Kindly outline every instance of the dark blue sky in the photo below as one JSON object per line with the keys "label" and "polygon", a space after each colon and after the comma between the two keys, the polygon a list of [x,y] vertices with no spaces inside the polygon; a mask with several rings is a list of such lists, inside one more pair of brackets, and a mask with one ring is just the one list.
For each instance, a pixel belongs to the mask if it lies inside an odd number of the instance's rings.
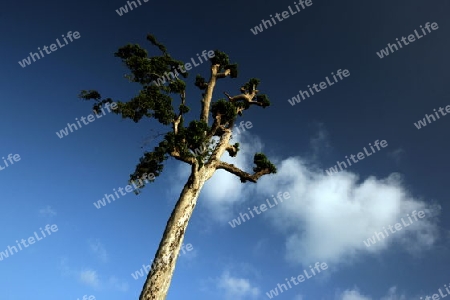
{"label": "dark blue sky", "polygon": [[[218,80],[213,100],[223,98],[223,91],[237,95],[240,86],[253,76],[261,79],[260,91],[267,94],[273,105],[265,109],[251,107],[240,120],[250,121],[253,127],[237,137],[243,148],[237,159],[225,159],[249,171],[254,153],[261,150],[278,166],[278,174],[263,177],[257,184],[241,184],[238,178],[220,171],[205,185],[183,241],[194,248],[179,257],[168,299],[269,299],[266,293],[318,262],[327,262],[328,269],[280,294],[276,299],[386,300],[415,299],[432,295],[449,285],[449,205],[447,188],[450,143],[446,140],[450,117],[442,116],[418,130],[414,124],[435,110],[449,105],[450,2],[446,1],[312,1],[312,5],[254,36],[250,30],[272,15],[294,8],[294,1],[278,1],[268,4],[258,1],[147,2],[120,17],[117,12],[127,1],[5,1],[0,12],[2,108],[0,122],[0,158],[19,153],[20,159],[7,167],[1,158],[0,254],[22,239],[41,234],[39,229],[55,223],[59,230],[0,261],[0,299],[81,299],[83,295],[93,295],[98,299],[138,299],[146,276],[135,279],[132,275],[153,258],[168,218],[188,175],[189,169],[170,159],[162,175],[138,196],[130,193],[99,209],[92,204],[126,184],[143,152],[142,146],[154,132],[164,130],[154,119],[136,123],[110,113],[60,139],[55,133],[92,112],[92,104],[76,98],[82,89],[97,89],[103,96],[126,102],[138,93],[139,86],[124,79],[129,70],[112,54],[127,43],[140,44],[156,56],[160,53],[145,40],[147,33],[153,33],[175,59],[187,62],[202,51],[218,49],[227,53],[231,61],[239,64],[239,78]],[[290,192],[291,198],[233,229],[228,222],[279,192]],[[190,118],[198,118],[201,93],[193,84],[196,73],[209,78],[209,64],[205,63],[189,71],[187,97]],[[388,146],[329,177],[325,171],[377,140],[387,140]],[[18,62],[71,31],[79,31],[81,37],[23,68]],[[349,76],[293,106],[287,101],[314,83],[318,84],[340,69],[350,71]],[[439,28],[381,59],[376,53],[428,23],[436,22]],[[414,210],[425,212],[425,217],[368,247],[363,243],[378,231],[408,218]],[[144,149],[151,150],[156,141],[150,142]]]}

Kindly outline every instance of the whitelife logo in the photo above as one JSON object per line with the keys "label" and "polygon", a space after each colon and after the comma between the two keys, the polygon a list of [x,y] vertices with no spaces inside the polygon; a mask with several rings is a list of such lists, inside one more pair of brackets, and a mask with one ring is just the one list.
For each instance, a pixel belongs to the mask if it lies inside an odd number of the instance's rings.
{"label": "whitelife logo", "polygon": [[[343,171],[342,164],[346,170],[347,166],[344,160],[341,162],[337,161],[337,165],[328,169],[326,172],[328,175],[332,175],[339,172],[338,167],[340,168],[340,171]],[[384,148],[388,146],[387,140],[382,140],[380,143],[378,139],[374,142],[374,146],[380,151],[380,144],[382,148]],[[363,152],[359,152],[356,157],[360,160],[355,160],[355,155],[351,154],[350,157],[354,163],[358,163],[359,161],[364,159],[365,157]],[[376,152],[371,143],[369,143],[369,145],[373,152],[368,152],[365,146],[363,149],[367,156],[370,156]],[[350,159],[346,155],[345,157],[349,165],[350,167],[351,165]]]}
{"label": "whitelife logo", "polygon": [[[296,9],[297,7],[297,12],[293,11],[291,7],[292,6],[288,6],[290,13],[290,15],[288,11],[284,11],[280,14],[280,13],[276,13],[275,16],[279,22],[283,21],[283,20],[288,18],[304,10],[308,7],[312,5],[312,0],[308,0],[304,1],[303,0],[299,0],[297,5],[297,2],[294,2]],[[272,24],[269,19],[267,21],[263,19],[262,18],[260,25],[255,26],[254,29],[252,28],[249,30],[255,35],[259,34],[257,33],[262,33],[263,29],[263,24],[266,30],[267,28],[268,30],[267,24],[271,26],[272,28]],[[270,15],[271,19],[275,26],[277,24],[274,18]],[[299,4],[302,8],[301,10],[299,6]],[[281,15],[282,18],[280,18],[280,15]]]}
{"label": "whitelife logo", "polygon": [[[247,217],[247,221],[251,219],[247,213],[240,213],[240,216],[236,219],[231,220],[233,221],[228,222],[232,228],[234,228],[239,225],[241,224],[241,218],[243,222],[246,222],[244,216]],[[289,192],[285,192],[282,194],[283,193],[278,191],[277,198],[281,201],[279,202],[283,202],[283,198],[282,200],[281,195],[283,195],[284,201],[285,200],[290,198],[290,194]],[[267,210],[267,206],[265,204],[261,204],[259,207],[261,211],[261,212],[258,211],[258,207],[256,206],[255,205],[253,209],[258,215]],[[269,208],[273,208],[279,204],[273,194],[272,197],[275,203],[274,205],[271,205],[269,199],[266,199],[266,203],[268,204]],[[255,217],[253,213],[249,207],[248,210],[252,217],[253,218]]]}
{"label": "whitelife logo", "polygon": [[[117,10],[116,11],[119,16],[121,16],[126,13],[128,13],[128,8],[126,4],[125,6],[121,7]],[[132,3],[136,8],[138,7],[135,1],[127,1],[128,6],[129,6],[131,12],[133,10]],[[137,1],[141,7],[142,3],[139,1],[141,0],[138,0]],[[150,0],[142,0],[145,3],[149,1]]]}
{"label": "whitelife logo", "polygon": [[[439,290],[438,288],[439,294],[433,294],[431,297],[427,295],[425,298],[425,300],[440,300],[440,297],[444,298],[448,296],[450,293],[449,287],[445,284],[444,283],[445,290],[446,290],[448,294],[443,293],[440,287]],[[421,300],[424,298],[422,297],[420,297]]]}
{"label": "whitelife logo", "polygon": [[[10,246],[8,245],[6,250],[4,252],[0,252],[0,262],[4,259],[9,257],[10,253],[11,256],[19,252],[17,251],[22,250],[22,248],[21,244],[26,248],[30,245],[34,244],[37,241],[41,240],[46,237],[46,235],[43,230],[42,228],[39,228],[43,237],[40,238],[38,234],[34,231],[34,238],[33,236],[29,237],[26,241],[25,239],[21,239],[21,241],[16,240],[17,246],[19,250],[17,250],[16,246]],[[44,229],[47,233],[49,235],[51,235],[52,231],[54,233],[58,231],[58,227],[54,224],[50,226],[51,225],[47,224]],[[26,244],[27,240],[28,242],[30,244]],[[16,251],[14,252],[14,254],[12,250]]]}
{"label": "whitelife logo", "polygon": [[[130,181],[133,186],[133,188],[130,184],[125,187],[125,191],[128,193],[132,192],[134,187],[134,191],[138,189],[144,185],[144,180],[146,184],[150,182],[148,181],[152,181],[156,178],[155,177],[154,173],[149,173],[151,174],[144,173],[138,181],[138,185],[136,185],[136,181]],[[111,200],[114,201],[117,199],[112,194],[106,194],[105,192],[105,197],[98,201],[93,203],[96,208],[99,209],[107,205],[106,201],[108,201],[108,203],[111,203]],[[124,188],[120,187],[119,186],[118,190],[122,196],[128,195],[127,194],[123,192]],[[117,197],[118,200],[120,197],[115,188],[114,187],[114,192]]]}
{"label": "whitelife logo", "polygon": [[[291,285],[290,281],[291,282],[295,285],[297,285],[304,281],[305,281],[305,277],[306,275],[306,279],[313,278],[311,277],[316,276],[316,272],[313,270],[315,269],[317,270],[317,274],[324,270],[328,269],[328,265],[325,263],[321,263],[319,269],[319,262],[316,262],[314,267],[313,268],[310,264],[310,270],[312,274],[313,275],[309,275],[306,269],[302,271],[304,271],[305,276],[302,275],[298,275],[296,279],[293,275],[289,281],[287,278],[285,278],[286,282],[289,287],[289,289],[293,287]],[[271,299],[279,294],[278,289],[282,294],[283,292],[283,286],[287,292],[288,288],[285,284],[280,284],[278,283],[276,288],[269,291],[271,292],[266,292],[266,294],[269,299]],[[298,282],[295,282],[297,278]]]}
{"label": "whitelife logo", "polygon": [[[190,63],[186,63],[183,65],[178,65],[178,67],[173,66],[172,69],[175,72],[166,72],[165,71],[164,76],[160,77],[156,80],[152,81],[155,85],[159,86],[166,83],[166,77],[167,79],[167,83],[176,78],[180,75],[179,72],[183,74],[192,69],[192,65],[193,63],[194,67],[198,66],[204,62],[201,58],[199,54],[200,53],[196,53],[197,57],[200,63],[196,64],[194,59],[192,56],[191,59],[192,64]],[[212,50],[207,51],[205,50],[204,49],[201,56],[204,58],[205,62],[208,60],[208,57],[211,58],[215,57],[215,52]]]}
{"label": "whitelife logo", "polygon": [[[17,162],[21,160],[21,158],[19,154],[13,154],[9,153],[7,159],[10,163],[12,166],[14,163],[15,162]],[[5,165],[5,167],[2,167],[0,163],[0,172],[10,166],[9,165],[5,158],[3,156],[2,158]],[[13,161],[14,159],[14,162]]]}
{"label": "whitelife logo", "polygon": [[[397,52],[399,49],[395,43],[393,44],[388,43],[386,48],[379,51],[381,52],[376,52],[376,53],[379,57],[381,59],[389,55],[389,49],[393,54],[394,52],[394,48]],[[405,37],[403,35],[401,39],[401,40],[405,46],[408,45],[416,40],[416,36],[418,40],[419,39],[423,37],[423,36],[418,33],[417,30],[414,30],[415,36],[414,34],[410,34],[407,39],[408,39],[409,43],[407,42]],[[425,25],[426,30],[427,29],[428,33],[432,33],[431,32],[430,28],[434,30],[436,30],[439,28],[437,23],[435,22],[434,21],[431,25],[428,21]],[[396,38],[397,43],[400,48],[402,48],[402,44],[400,42],[398,38]],[[420,27],[421,28],[424,35],[424,36],[428,35],[422,26],[421,24]]]}
{"label": "whitelife logo", "polygon": [[[326,81],[320,82],[320,84],[315,84],[315,82],[312,86],[308,85],[309,90],[311,94],[311,98],[314,94],[313,88],[317,93],[318,93],[330,86],[334,85],[335,83],[339,82],[336,76],[337,75],[340,79],[341,81],[345,78],[351,75],[348,69],[344,69],[342,72],[340,68],[339,70],[337,70],[335,76],[334,72],[331,72],[332,75],[334,80],[334,84],[326,75]],[[306,91],[299,90],[299,93],[295,96],[290,99],[288,99],[288,101],[293,107],[296,103],[300,103],[301,101],[306,99],[306,97],[310,98],[310,94],[305,90]],[[320,87],[320,89],[317,88]]]}
{"label": "whitelife logo", "polygon": [[[436,119],[431,113],[430,115],[426,114],[425,113],[425,118],[422,119],[424,120],[418,120],[418,122],[413,124],[415,125],[417,129],[421,129],[421,128],[426,126],[427,124],[426,120],[428,120],[428,122],[430,125],[432,121],[429,119],[432,118],[433,122],[437,120]],[[449,114],[450,112],[450,105],[448,105],[445,107],[446,113],[444,113],[444,108],[440,107],[439,110],[439,112],[443,115],[441,116],[446,116],[448,112]],[[439,115],[436,110],[437,109],[433,109],[437,119],[440,119]]]}
{"label": "whitelife logo", "polygon": [[[34,53],[30,52],[30,55],[26,58],[21,61],[18,62],[21,67],[25,69],[26,66],[31,64],[31,59],[32,59],[34,63],[36,61],[35,57],[37,57],[37,59],[42,59],[40,58],[45,56],[44,55],[42,51],[43,50],[47,53],[45,54],[50,54],[65,46],[69,44],[69,43],[64,35],[62,35],[63,39],[65,42],[65,44],[61,44],[58,38],[56,40],[59,47],[59,49],[56,44],[51,44],[48,48],[45,44],[42,50],[38,47],[39,52],[41,55],[40,57],[38,53]],[[79,32],[77,31],[76,31],[72,34],[71,30],[67,33],[67,37],[72,43],[73,41],[72,36],[74,39],[78,39],[81,37]],[[46,49],[50,48],[50,52]]]}
{"label": "whitelife logo", "polygon": [[[66,127],[58,132],[56,132],[56,135],[61,139],[64,137],[69,135],[69,133],[74,132],[72,128],[76,129],[77,130],[82,127],[78,118],[75,118],[79,126],[78,128],[75,123],[67,123],[67,127]],[[83,125],[88,125],[90,121],[91,123],[95,121],[96,120],[94,116],[94,114],[89,114],[86,119],[83,115],[80,119],[85,124]],[[117,109],[117,103],[113,102],[111,104],[106,102],[105,107],[107,108],[108,112],[111,112],[111,108],[113,110]],[[95,115],[98,119],[105,115],[106,115],[104,108],[100,108],[103,113],[102,115],[95,113]],[[87,122],[87,124],[85,120],[89,121]]]}
{"label": "whitelife logo", "polygon": [[[160,264],[164,262],[165,264],[166,262],[165,261],[161,262],[160,260],[156,259],[152,264],[151,266],[143,264],[141,269],[131,274],[132,277],[136,280],[144,276],[145,272],[147,275],[151,269]],[[185,254],[185,250],[184,248],[186,247],[186,250],[189,251],[193,250],[193,248],[192,244],[188,243],[185,247],[183,243],[181,247],[182,254],[180,251],[179,255],[184,254]],[[151,263],[153,261],[152,259]],[[172,256],[173,258],[173,253]]]}
{"label": "whitelife logo", "polygon": [[[377,241],[376,238],[380,241],[385,238],[390,235],[389,234],[385,227],[383,227],[386,237],[384,236],[383,232],[375,232],[372,238],[368,238],[367,241],[363,241],[366,246],[366,247],[370,247],[371,245],[375,245]],[[411,214],[415,221],[418,221],[417,216],[421,219],[425,217],[425,215],[424,211],[413,211]],[[393,226],[389,225],[388,227],[392,234],[393,233],[394,233],[401,230],[402,228],[402,224],[396,222],[395,227],[396,230],[393,230]],[[406,227],[410,226],[413,222],[410,215],[408,214],[407,213],[408,218],[411,223],[405,223],[404,219],[402,217],[401,220],[403,224],[405,228]]]}

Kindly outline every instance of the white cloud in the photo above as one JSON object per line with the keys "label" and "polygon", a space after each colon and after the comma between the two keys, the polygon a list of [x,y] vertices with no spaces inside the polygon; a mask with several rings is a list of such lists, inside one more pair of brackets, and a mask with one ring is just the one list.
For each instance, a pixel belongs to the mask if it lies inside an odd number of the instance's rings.
{"label": "white cloud", "polygon": [[340,295],[339,300],[372,300],[372,298],[361,295],[358,290],[346,290]]}
{"label": "white cloud", "polygon": [[57,213],[53,208],[52,210],[51,206],[47,206],[46,208],[43,208],[39,210],[39,214],[44,217],[52,217],[57,215]]}
{"label": "white cloud", "polygon": [[88,241],[90,250],[94,254],[103,262],[107,262],[109,257],[107,252],[103,244],[97,239],[98,240],[90,240]]}
{"label": "white cloud", "polygon": [[[332,176],[326,176],[322,170],[313,167],[301,157],[290,157],[283,160],[269,157],[278,169],[277,174],[263,176],[256,185],[250,183],[242,184],[236,176],[225,172],[218,172],[206,183],[202,194],[208,201],[203,202],[217,220],[226,224],[230,220],[234,206],[239,212],[256,199],[260,202],[274,193],[289,191],[291,198],[278,205],[276,209],[266,212],[262,217],[267,219],[279,230],[285,234],[286,258],[292,262],[307,265],[317,261],[325,262],[329,265],[333,263],[349,262],[363,254],[378,254],[397,242],[411,252],[418,253],[431,247],[437,239],[438,233],[435,216],[439,213],[439,206],[429,204],[412,196],[404,186],[400,174],[394,173],[383,179],[378,179],[372,176],[362,180],[358,175],[344,170]],[[237,158],[230,158],[225,154],[224,159],[245,170],[251,170],[254,153],[262,150],[263,146],[259,139],[244,134],[238,137],[244,140]],[[383,227],[394,226],[414,210],[424,210],[426,214],[425,218],[418,221],[369,247],[365,247],[364,241],[371,237],[375,231],[382,231]]]}
{"label": "white cloud", "polygon": [[405,151],[401,148],[398,148],[394,150],[387,153],[387,156],[394,160],[397,163],[395,164],[399,164],[401,160],[404,155]]}
{"label": "white cloud", "polygon": [[[286,259],[292,263],[307,265],[320,261],[330,265],[334,263],[350,263],[366,254],[378,254],[397,244],[412,254],[419,254],[433,246],[438,237],[438,228],[435,216],[439,214],[440,205],[433,205],[411,195],[403,183],[401,174],[393,173],[385,178],[377,178],[373,176],[361,178],[356,174],[345,170],[331,176],[325,175],[321,169],[311,164],[311,160],[307,160],[301,157],[275,158],[269,153],[265,153],[277,167],[277,174],[266,175],[260,178],[257,184],[249,183],[242,184],[236,176],[219,169],[205,185],[200,197],[208,201],[200,201],[199,205],[207,207],[209,221],[213,215],[215,220],[226,226],[237,212],[241,212],[253,204],[261,204],[267,198],[276,193],[289,191],[291,198],[278,205],[276,209],[267,211],[261,216],[285,235]],[[232,142],[240,142],[241,149],[235,158],[230,158],[226,152],[221,159],[246,171],[251,172],[253,165],[253,157],[256,152],[265,152],[263,143],[255,135],[245,132]],[[368,247],[362,242],[372,237],[375,231],[379,232],[399,222],[414,210],[426,212],[425,218],[415,222],[409,226]],[[319,126],[319,136],[312,141],[312,145],[327,141],[326,132]],[[182,165],[179,170],[182,177],[186,178],[190,171],[188,166]],[[176,188],[178,194],[181,186]]]}
{"label": "white cloud", "polygon": [[[365,296],[360,293],[358,288],[354,288],[353,290],[346,290],[340,294],[337,298],[339,299],[337,300],[372,300],[372,298],[368,296]],[[386,295],[379,299],[382,300],[406,300],[406,296],[402,294],[403,295],[397,295],[397,290],[396,286],[392,286],[388,291]]]}
{"label": "white cloud", "polygon": [[381,298],[380,300],[406,300],[406,296],[404,295],[397,295],[396,289],[397,290],[396,286],[394,286],[390,288],[387,295]]}
{"label": "white cloud", "polygon": [[260,295],[260,291],[257,287],[253,287],[250,283],[248,279],[234,277],[230,276],[229,272],[225,271],[217,281],[217,287],[225,291],[225,299],[234,300],[239,300],[245,297],[255,298]]}
{"label": "white cloud", "polygon": [[100,287],[100,283],[97,272],[93,270],[88,269],[88,270],[81,271],[79,274],[79,280],[85,284],[93,288],[97,289]]}
{"label": "white cloud", "polygon": [[120,281],[120,280],[113,276],[112,275],[109,279],[108,283],[110,288],[111,288],[118,291],[125,292],[129,290],[129,285],[128,283],[124,281]]}
{"label": "white cloud", "polygon": [[312,122],[312,126],[316,129],[315,135],[310,139],[310,147],[312,150],[312,157],[311,159],[315,161],[316,160],[321,156],[324,154],[328,154],[332,148],[329,141],[329,136],[328,132],[325,128],[323,123],[317,122],[313,123]]}
{"label": "white cloud", "polygon": [[95,289],[102,289],[113,290],[123,292],[127,292],[129,289],[129,285],[126,281],[121,281],[114,276],[110,276],[108,280],[101,280],[98,275],[97,271],[90,269],[83,271],[79,273],[79,277],[80,281],[89,286]]}
{"label": "white cloud", "polygon": [[[272,214],[268,214],[275,225],[287,235],[286,244],[287,258],[292,261],[301,263],[305,265],[317,261],[323,261],[329,264],[347,261],[362,252],[377,253],[388,248],[391,243],[396,240],[401,240],[406,247],[412,247],[418,251],[429,248],[437,238],[436,225],[430,215],[436,210],[424,202],[413,198],[402,185],[400,176],[394,173],[384,179],[378,179],[370,177],[361,182],[358,176],[349,172],[341,172],[332,176],[327,176],[309,169],[300,158],[289,158],[279,163],[278,175],[271,178],[262,178],[258,193],[265,195],[279,191],[289,191],[292,197],[282,205]],[[394,225],[414,210],[426,210],[428,216],[380,241],[370,247],[366,247],[363,242],[373,235],[375,231],[381,231],[389,225]]]}
{"label": "white cloud", "polygon": [[128,291],[129,287],[128,283],[125,281],[121,281],[114,276],[110,276],[108,280],[101,279],[97,271],[91,268],[87,268],[81,271],[69,267],[68,260],[66,257],[60,258],[59,268],[61,271],[63,276],[69,276],[78,280],[84,284],[93,288],[97,290],[113,290],[117,291],[124,292]]}

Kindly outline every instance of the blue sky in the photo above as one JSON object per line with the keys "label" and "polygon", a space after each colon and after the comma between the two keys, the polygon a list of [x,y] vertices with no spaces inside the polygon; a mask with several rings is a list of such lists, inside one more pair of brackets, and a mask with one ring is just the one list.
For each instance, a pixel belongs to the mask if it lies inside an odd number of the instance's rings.
{"label": "blue sky", "polygon": [[[169,217],[190,169],[170,159],[161,177],[145,187],[139,196],[130,193],[99,209],[92,204],[126,184],[144,150],[151,150],[156,142],[149,139],[154,133],[165,130],[154,119],[136,123],[109,113],[60,139],[55,133],[92,112],[92,104],[76,98],[82,89],[96,89],[105,97],[126,102],[138,93],[140,87],[124,79],[127,69],[112,53],[128,43],[137,43],[158,55],[145,38],[151,32],[166,46],[173,58],[187,62],[205,49],[226,51],[231,61],[239,63],[239,78],[219,80],[213,100],[222,99],[224,90],[233,95],[251,77],[261,78],[260,91],[268,95],[273,105],[265,109],[251,107],[240,120],[251,122],[252,127],[236,137],[243,146],[237,158],[223,158],[250,171],[254,152],[262,151],[278,166],[278,174],[261,177],[257,184],[241,184],[238,178],[220,171],[205,185],[183,241],[193,247],[179,257],[167,299],[269,300],[268,293],[290,278],[309,272],[316,262],[328,264],[326,269],[272,298],[278,299],[389,300],[424,299],[449,287],[449,205],[447,188],[450,143],[446,139],[450,118],[443,115],[428,123],[424,116],[449,105],[448,72],[450,45],[449,1],[318,1],[255,35],[250,31],[275,14],[294,9],[294,1],[278,1],[268,4],[258,1],[146,2],[121,16],[116,11],[127,1],[4,1],[0,15],[2,108],[0,122],[0,157],[18,154],[21,160],[1,161],[0,255],[22,239],[42,238],[0,261],[0,299],[76,299],[91,295],[98,299],[138,299],[146,277],[131,276],[152,260]],[[189,118],[197,118],[202,93],[193,85],[196,75],[210,76],[207,62],[188,72],[187,105],[191,107]],[[302,90],[331,78],[339,69],[348,70],[351,75],[293,106],[288,102]],[[49,46],[70,31],[79,32],[80,37],[24,67],[18,63],[45,45]],[[248,212],[248,208],[270,202],[280,192],[288,192],[291,197],[233,228],[229,222]],[[422,37],[380,59],[376,53],[415,31]],[[372,154],[331,176],[325,171],[365,149]],[[403,221],[410,224],[366,247],[367,238]],[[436,22],[439,28],[424,35],[419,26]],[[59,229],[43,237],[41,231],[48,223]],[[371,152],[369,147],[385,139],[387,146]],[[424,211],[424,217],[409,223],[412,212]],[[417,129],[419,119],[428,125]]]}

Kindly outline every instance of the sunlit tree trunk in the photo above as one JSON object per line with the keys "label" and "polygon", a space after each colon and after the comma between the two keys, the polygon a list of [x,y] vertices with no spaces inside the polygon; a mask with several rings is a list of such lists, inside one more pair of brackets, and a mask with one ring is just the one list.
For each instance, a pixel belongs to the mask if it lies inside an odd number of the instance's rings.
{"label": "sunlit tree trunk", "polygon": [[197,164],[192,166],[193,171],[183,189],[171,215],[167,223],[165,230],[154,259],[154,263],[151,270],[148,275],[139,299],[142,300],[165,300],[175,268],[176,263],[184,237],[185,232],[190,218],[194,210],[201,190],[206,181],[213,175],[215,168],[203,168],[196,172]]}

